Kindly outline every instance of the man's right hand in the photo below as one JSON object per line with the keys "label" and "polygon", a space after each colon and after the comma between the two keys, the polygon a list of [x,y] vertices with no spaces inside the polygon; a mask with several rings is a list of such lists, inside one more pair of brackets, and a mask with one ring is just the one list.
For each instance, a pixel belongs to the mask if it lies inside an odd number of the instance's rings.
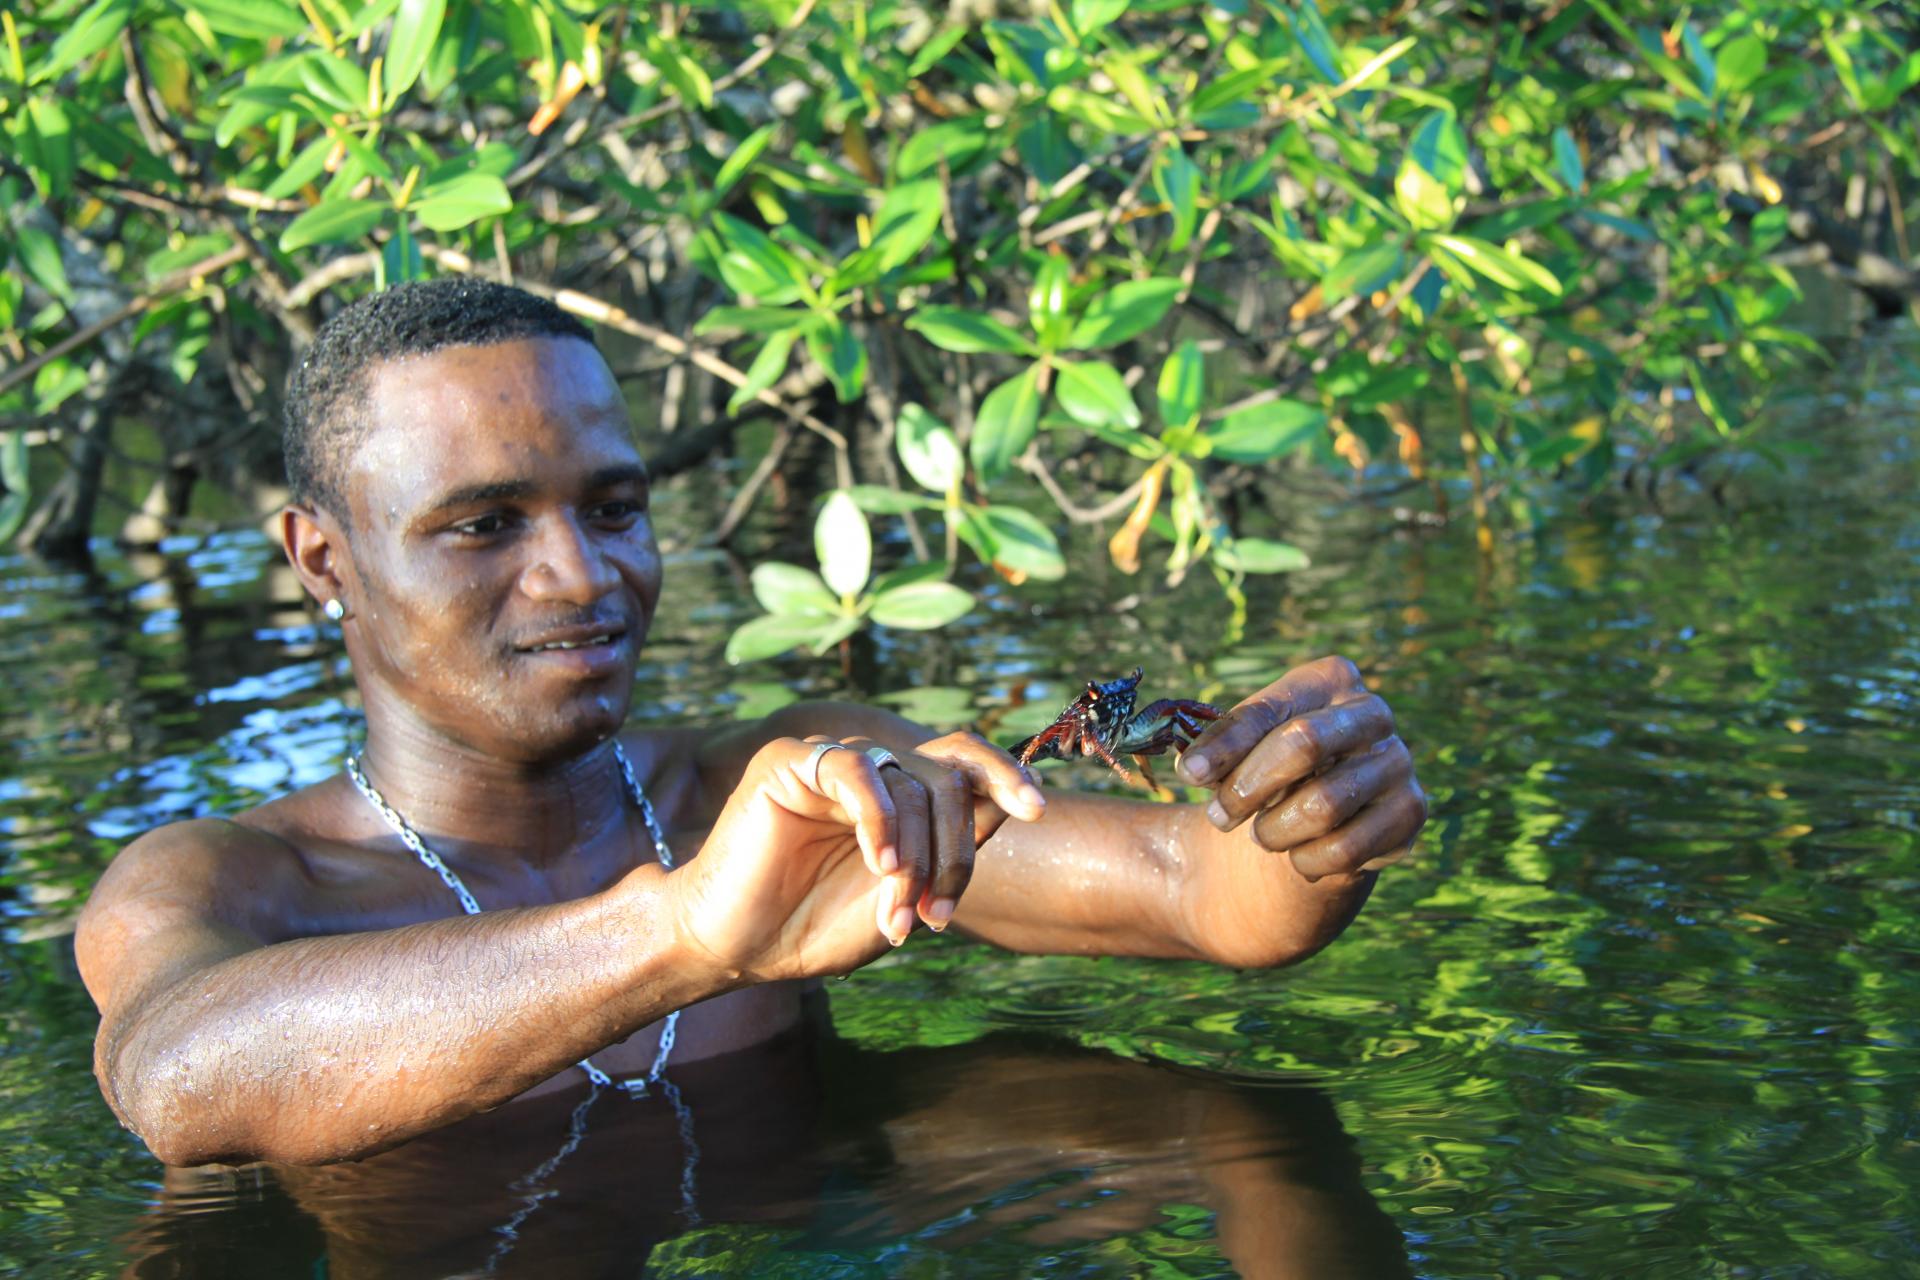
{"label": "man's right hand", "polygon": [[1044,805],[1028,773],[1003,752],[971,734],[955,734],[897,754],[898,765],[879,766],[867,753],[871,740],[847,738],[811,762],[821,739],[774,739],[754,754],[697,856],[665,881],[680,938],[738,983],[849,973],[906,940],[917,916],[935,928],[944,927],[967,884],[976,850],[1011,814],[1037,820]]}

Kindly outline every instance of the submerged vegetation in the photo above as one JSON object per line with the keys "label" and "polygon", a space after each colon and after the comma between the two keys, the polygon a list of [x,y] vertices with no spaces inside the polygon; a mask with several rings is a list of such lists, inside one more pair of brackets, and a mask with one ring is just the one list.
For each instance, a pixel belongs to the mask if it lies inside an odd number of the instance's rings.
{"label": "submerged vegetation", "polygon": [[[734,658],[830,645],[864,623],[938,626],[968,607],[950,578],[963,548],[1014,582],[1068,572],[1057,534],[1068,522],[1113,526],[1105,552],[1120,570],[1178,578],[1201,566],[1237,601],[1245,574],[1297,569],[1305,559],[1283,536],[1287,486],[1349,473],[1446,511],[1463,493],[1484,539],[1500,521],[1525,523],[1536,487],[1695,466],[1719,450],[1787,458],[1763,408],[1778,376],[1823,351],[1790,323],[1795,262],[1828,261],[1890,314],[1908,308],[1916,279],[1906,223],[1920,173],[1915,19],[1904,6],[1749,0],[1677,9],[1643,0],[1491,5],[1066,2],[938,7],[832,1],[604,7],[563,0],[53,0],[0,14],[0,183],[10,225],[0,286],[0,533],[48,552],[84,550],[118,422],[151,420],[161,436],[146,524],[178,525],[198,481],[246,491],[276,480],[276,401],[288,362],[329,311],[355,292],[430,273],[484,273],[545,293],[612,334],[617,373],[659,398],[663,473],[735,448],[741,424],[767,418],[772,429],[713,538],[728,541],[777,473],[830,464],[823,579],[795,565],[755,579],[772,617],[735,637]],[[866,516],[905,520],[916,563],[871,582]],[[1012,481],[1052,499],[1043,517],[1010,501]]]}

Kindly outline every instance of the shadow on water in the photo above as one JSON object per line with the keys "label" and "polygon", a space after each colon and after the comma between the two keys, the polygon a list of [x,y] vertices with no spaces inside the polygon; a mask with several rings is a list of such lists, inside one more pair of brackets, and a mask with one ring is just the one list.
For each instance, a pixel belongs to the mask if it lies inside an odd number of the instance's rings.
{"label": "shadow on water", "polygon": [[616,1275],[1023,1275],[1042,1257],[1048,1274],[1098,1276],[1140,1274],[1353,1277],[1410,1276],[1394,1227],[1361,1185],[1359,1160],[1326,1095],[1313,1087],[1263,1088],[1131,1061],[1029,1034],[1001,1033],[961,1046],[872,1054],[816,1031],[676,1073],[694,1116],[698,1160],[689,1169],[673,1111],[662,1102],[605,1093],[587,1105],[582,1140],[553,1166],[585,1089],[496,1111],[364,1162],[314,1169],[171,1170],[157,1206],[129,1237],[130,1276],[306,1275],[322,1265],[334,1280],[486,1274],[556,1277]]}
{"label": "shadow on water", "polygon": [[[1469,528],[1387,524],[1378,510],[1316,498],[1270,504],[1314,566],[1255,586],[1246,638],[1230,644],[1214,585],[1119,577],[1089,540],[1069,581],[1044,588],[970,579],[983,608],[944,634],[881,634],[855,674],[863,692],[940,727],[978,721],[1007,741],[1039,726],[1083,679],[1143,664],[1157,693],[1232,701],[1300,660],[1333,650],[1353,656],[1391,699],[1436,806],[1420,858],[1389,873],[1346,938],[1307,965],[1282,973],[1237,973],[1184,964],[1009,956],[953,938],[919,939],[826,992],[841,1043],[686,1076],[702,1149],[699,1228],[678,1219],[678,1155],[677,1134],[660,1105],[607,1097],[501,1265],[504,1272],[718,1274],[850,1276],[1331,1274],[1343,1248],[1355,1274],[1874,1277],[1911,1273],[1920,1254],[1919,969],[1920,777],[1920,372],[1911,341],[1869,343],[1833,382],[1776,406],[1782,438],[1815,449],[1789,473],[1726,461],[1710,487],[1670,480],[1656,509],[1634,492],[1566,501],[1536,529],[1478,551]],[[292,1174],[168,1175],[112,1121],[88,1073],[95,1016],[73,976],[67,934],[86,892],[119,845],[159,821],[240,808],[332,773],[358,724],[334,637],[313,625],[263,537],[236,533],[133,556],[103,548],[91,577],[0,558],[0,1144],[0,1272],[25,1276],[310,1274],[323,1247],[329,1274],[442,1274],[478,1266],[521,1202],[510,1183],[551,1156],[568,1129],[566,1100],[536,1100],[359,1166]],[[655,723],[709,722],[848,689],[836,667],[800,659],[732,673],[718,659],[728,631],[755,612],[727,562],[689,553],[672,558],[634,716]],[[717,508],[711,480],[692,476],[658,495],[659,520],[682,539]],[[1110,787],[1096,772],[1054,769],[1054,786]]]}

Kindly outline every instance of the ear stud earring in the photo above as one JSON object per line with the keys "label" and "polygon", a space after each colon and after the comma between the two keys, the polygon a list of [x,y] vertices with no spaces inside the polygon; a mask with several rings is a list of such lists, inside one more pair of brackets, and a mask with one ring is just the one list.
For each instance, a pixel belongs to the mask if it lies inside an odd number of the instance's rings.
{"label": "ear stud earring", "polygon": [[322,606],[322,611],[328,619],[336,623],[341,622],[346,616],[346,608],[339,598],[329,598]]}

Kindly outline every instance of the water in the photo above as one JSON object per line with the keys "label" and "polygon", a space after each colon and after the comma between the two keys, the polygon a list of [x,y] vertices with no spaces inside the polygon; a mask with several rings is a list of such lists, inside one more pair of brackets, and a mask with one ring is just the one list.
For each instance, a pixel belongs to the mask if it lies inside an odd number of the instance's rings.
{"label": "water", "polygon": [[[1278,502],[1316,567],[1256,590],[1246,638],[1227,646],[1215,589],[1093,573],[1058,591],[992,588],[982,615],[940,636],[892,636],[854,672],[878,697],[943,724],[978,719],[1006,739],[1031,730],[1080,680],[1143,662],[1154,690],[1229,700],[1321,651],[1352,655],[1392,700],[1435,803],[1420,859],[1387,873],[1363,916],[1333,949],[1293,971],[1237,973],[1184,964],[1010,957],[955,939],[921,939],[827,992],[839,1040],[789,1043],[685,1077],[700,1127],[699,1226],[679,1215],[680,1145],[661,1104],[598,1100],[583,1144],[540,1189],[511,1186],[561,1146],[575,1095],[529,1105],[362,1165],[276,1178],[258,1171],[168,1175],[113,1123],[88,1073],[94,1014],[73,973],[67,933],[88,886],[124,839],[160,821],[239,807],[331,772],[355,727],[350,682],[264,538],[242,533],[102,558],[94,576],[0,560],[0,883],[8,936],[0,961],[0,1272],[25,1275],[445,1275],[479,1267],[531,1196],[500,1274],[868,1276],[1881,1276],[1920,1273],[1916,919],[1920,669],[1915,349],[1888,342],[1776,411],[1821,453],[1794,476],[1740,469],[1725,508],[1685,483],[1668,484],[1657,507],[1637,497],[1555,503],[1539,530],[1477,553],[1470,528],[1399,527],[1311,486]],[[679,554],[642,672],[638,718],[665,723],[731,717],[791,696],[845,693],[837,667],[801,661],[729,673],[717,657],[729,629],[751,613],[735,567],[712,555]],[[714,496],[695,481],[660,498],[668,532],[693,530]],[[1052,775],[1062,785],[1109,785],[1082,768]],[[1132,589],[1141,602],[1118,616],[1100,606]]]}

